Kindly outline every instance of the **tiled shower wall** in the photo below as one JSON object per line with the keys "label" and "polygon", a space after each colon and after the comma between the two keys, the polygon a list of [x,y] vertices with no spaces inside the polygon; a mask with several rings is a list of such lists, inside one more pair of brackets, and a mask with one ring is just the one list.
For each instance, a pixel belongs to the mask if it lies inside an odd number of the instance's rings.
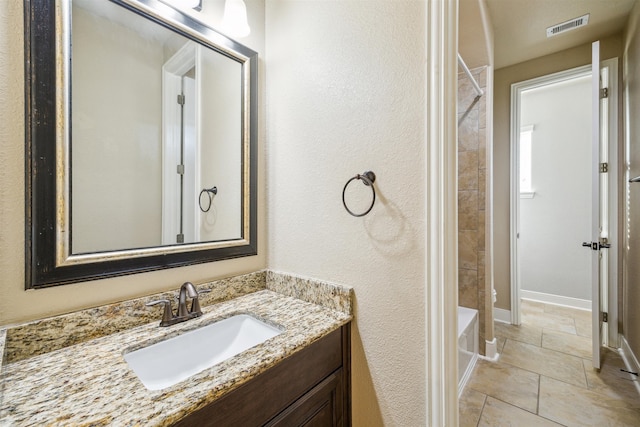
{"label": "tiled shower wall", "polygon": [[[478,97],[469,78],[461,72],[458,76],[458,212],[459,282],[459,305],[466,307],[477,309],[479,313],[479,348],[481,354],[485,354],[486,325],[487,311],[492,299],[490,284],[487,285],[485,275],[486,190],[487,186],[486,136],[487,122],[486,118],[487,96]],[[487,67],[471,70],[481,88],[486,89],[486,81]]]}

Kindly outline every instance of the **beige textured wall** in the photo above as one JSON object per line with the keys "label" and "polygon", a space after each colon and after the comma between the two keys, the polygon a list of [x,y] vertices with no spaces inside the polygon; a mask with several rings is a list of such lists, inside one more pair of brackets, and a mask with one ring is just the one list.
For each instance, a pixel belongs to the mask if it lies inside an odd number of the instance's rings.
{"label": "beige textured wall", "polygon": [[[417,426],[426,425],[426,377],[425,248],[425,59],[425,1],[378,1],[271,0],[267,2],[268,124],[269,268],[351,285],[355,288],[356,312],[352,338],[353,426]],[[375,171],[378,198],[370,214],[361,218],[351,217],[342,206],[341,193],[346,180],[366,170]],[[360,182],[354,182],[354,196],[368,197],[369,189]]]}
{"label": "beige textured wall", "polygon": [[229,144],[228,141],[240,141],[242,124],[241,85],[241,65],[220,55],[203,55],[200,76],[203,93],[211,94],[210,99],[202,103],[201,120],[201,150],[207,153],[200,165],[201,181],[202,188],[217,187],[218,192],[211,203],[209,211],[205,213],[196,208],[200,222],[200,239],[205,240],[221,240],[238,238],[242,232],[242,198],[239,190],[242,186],[240,170],[242,159],[242,150],[239,144]]}
{"label": "beige textured wall", "polygon": [[640,122],[637,118],[640,113],[640,3],[637,3],[632,11],[628,26],[624,36],[624,57],[622,86],[626,103],[624,111],[626,120],[625,127],[625,157],[627,161],[622,169],[629,172],[625,177],[626,215],[628,220],[624,221],[624,234],[626,238],[622,253],[623,263],[623,295],[622,332],[636,357],[640,357],[640,295],[640,264],[638,260],[640,256],[640,188],[638,183],[628,185],[628,178],[632,178],[640,175]]}
{"label": "beige textured wall", "polygon": [[[510,190],[509,186],[510,178],[510,96],[511,84],[584,65],[591,63],[591,44],[586,44],[581,46],[557,53],[496,70],[494,76],[494,197],[494,286],[497,292],[497,301],[495,307],[510,310]],[[622,35],[616,35],[601,40],[601,60],[622,56]]]}
{"label": "beige textured wall", "polygon": [[[259,89],[259,196],[258,209],[259,241],[258,256],[153,272],[32,291],[24,291],[24,123],[23,2],[19,0],[0,1],[0,73],[3,77],[0,81],[0,116],[2,120],[0,133],[0,325],[40,318],[177,288],[186,280],[197,282],[258,270],[266,267],[266,244],[264,158],[263,154],[265,124],[264,67],[261,59]],[[264,0],[249,0],[247,4],[252,34],[241,42],[264,55]],[[224,0],[204,0],[203,13],[189,12],[216,27],[221,19]]]}
{"label": "beige textured wall", "polygon": [[150,38],[136,28],[131,28],[74,5],[73,10],[72,67],[73,89],[71,103],[73,122],[71,140],[73,144],[72,161],[72,252],[79,253],[156,246],[161,243],[162,217],[162,85],[163,45],[152,45]]}

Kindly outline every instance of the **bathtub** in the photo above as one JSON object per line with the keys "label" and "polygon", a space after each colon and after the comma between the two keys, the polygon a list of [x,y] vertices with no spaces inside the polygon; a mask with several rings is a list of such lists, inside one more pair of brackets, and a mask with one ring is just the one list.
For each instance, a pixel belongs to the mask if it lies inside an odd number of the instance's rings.
{"label": "bathtub", "polygon": [[458,387],[459,395],[461,394],[467,382],[470,377],[478,358],[478,310],[458,306]]}

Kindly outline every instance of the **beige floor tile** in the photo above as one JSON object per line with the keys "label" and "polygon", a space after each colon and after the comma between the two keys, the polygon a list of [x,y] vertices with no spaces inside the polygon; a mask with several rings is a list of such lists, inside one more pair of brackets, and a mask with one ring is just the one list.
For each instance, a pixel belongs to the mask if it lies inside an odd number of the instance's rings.
{"label": "beige floor tile", "polygon": [[528,300],[521,300],[521,309],[522,313],[532,314],[539,313],[544,313],[545,309],[545,304],[540,302]]}
{"label": "beige floor tile", "polygon": [[592,342],[590,338],[547,329],[543,329],[542,343],[542,347],[579,357],[590,359],[592,356]]}
{"label": "beige floor tile", "polygon": [[575,321],[576,320],[580,319],[585,321],[590,322],[592,318],[592,314],[591,310],[575,310],[572,315]]}
{"label": "beige floor tile", "polygon": [[576,333],[581,336],[586,337],[591,339],[592,335],[592,322],[591,318],[582,318],[578,317],[574,319],[576,329]]}
{"label": "beige floor tile", "polygon": [[511,366],[498,362],[490,362],[483,360],[478,360],[474,373],[470,379],[467,387],[476,391],[493,397],[534,413],[537,407],[539,375]]}
{"label": "beige floor tile", "polygon": [[591,364],[591,360],[583,360],[587,381],[588,389],[613,399],[620,399],[625,401],[633,408],[640,409],[640,396],[631,375],[620,370],[625,368],[624,363],[620,357],[616,358],[606,353],[600,372],[593,369]]}
{"label": "beige floor tile", "polygon": [[640,397],[629,375],[619,371],[625,364],[617,351],[605,350],[601,371],[594,371],[591,366],[591,312],[529,301],[522,301],[522,326],[516,326],[495,322],[495,332],[500,360],[497,364],[480,360],[460,401],[460,426],[579,426],[640,426]]}
{"label": "beige floor tile", "polygon": [[476,427],[480,418],[485,402],[487,396],[466,386],[459,400],[459,427]]}
{"label": "beige floor tile", "polygon": [[590,310],[583,310],[564,306],[551,304],[544,304],[544,313],[556,314],[573,318],[580,317],[590,317]]}
{"label": "beige floor tile", "polygon": [[563,353],[512,340],[507,340],[500,359],[502,363],[508,364],[540,374],[544,375],[579,386],[586,388],[587,387],[583,364],[581,358]]}
{"label": "beige floor tile", "polygon": [[522,313],[521,319],[521,323],[527,325],[534,325],[539,327],[557,330],[563,332],[576,334],[576,328],[574,318],[568,316],[550,313]]}
{"label": "beige floor tile", "polygon": [[611,348],[605,347],[602,353],[602,365],[605,367],[613,367],[617,369],[621,368],[626,369],[626,366],[621,354],[616,350]]}
{"label": "beige floor tile", "polygon": [[497,352],[500,353],[501,353],[503,349],[506,342],[506,338],[496,336],[497,346]]}
{"label": "beige floor tile", "polygon": [[488,396],[478,427],[519,427],[523,426],[532,427],[557,427],[559,424],[538,416],[532,413],[498,400]]}
{"label": "beige floor tile", "polygon": [[538,414],[543,417],[568,426],[632,426],[637,427],[640,423],[640,410],[631,408],[629,404],[622,400],[608,398],[598,393],[542,376],[540,382],[540,400]]}
{"label": "beige floor tile", "polygon": [[540,346],[542,341],[542,328],[532,325],[522,324],[518,326],[503,323],[499,322],[495,322],[494,327],[494,332],[496,337],[510,339],[532,344],[535,345]]}

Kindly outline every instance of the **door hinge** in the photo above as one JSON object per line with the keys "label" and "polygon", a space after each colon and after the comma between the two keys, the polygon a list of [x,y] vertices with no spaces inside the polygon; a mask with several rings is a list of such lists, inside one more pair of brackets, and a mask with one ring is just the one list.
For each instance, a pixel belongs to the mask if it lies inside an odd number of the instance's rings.
{"label": "door hinge", "polygon": [[608,163],[600,163],[600,173],[608,173]]}
{"label": "door hinge", "polygon": [[603,322],[607,323],[608,321],[608,313],[606,312],[602,312],[602,322]]}
{"label": "door hinge", "polygon": [[178,244],[179,243],[184,243],[184,234],[177,234],[176,239]]}
{"label": "door hinge", "polygon": [[177,95],[177,103],[180,105],[184,105],[185,103],[185,96],[184,94],[181,94]]}
{"label": "door hinge", "polygon": [[601,88],[600,91],[600,99],[607,98],[608,98],[608,93],[609,95],[608,88]]}
{"label": "door hinge", "polygon": [[185,170],[185,166],[183,164],[179,164],[178,166],[177,164],[177,174],[182,175],[184,175]]}

